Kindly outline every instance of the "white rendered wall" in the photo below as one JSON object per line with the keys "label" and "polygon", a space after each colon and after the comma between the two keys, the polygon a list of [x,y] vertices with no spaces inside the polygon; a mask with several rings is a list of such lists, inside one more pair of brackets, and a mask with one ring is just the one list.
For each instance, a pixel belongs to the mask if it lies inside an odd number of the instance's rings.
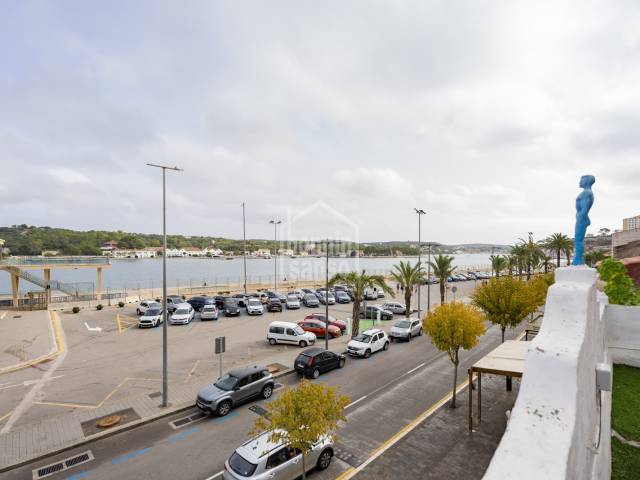
{"label": "white rendered wall", "polygon": [[636,367],[640,367],[640,307],[634,307],[615,305],[607,305],[606,310],[607,325],[606,332],[606,343],[609,349],[609,354],[613,363],[620,363]]}
{"label": "white rendered wall", "polygon": [[[610,394],[603,394],[601,407],[596,390],[595,379],[596,364],[607,361],[605,352],[603,314],[606,297],[597,293],[596,286],[596,270],[586,267],[564,267],[556,270],[556,283],[549,289],[542,328],[530,345],[526,355],[525,368],[518,396],[506,430],[484,478],[488,480],[596,479],[606,480],[610,479],[610,427]],[[602,407],[602,435],[599,435]]]}

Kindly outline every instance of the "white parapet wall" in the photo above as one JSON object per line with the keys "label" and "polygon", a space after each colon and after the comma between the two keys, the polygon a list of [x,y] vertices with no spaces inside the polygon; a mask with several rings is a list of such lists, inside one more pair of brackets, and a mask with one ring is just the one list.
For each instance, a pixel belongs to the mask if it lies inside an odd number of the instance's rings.
{"label": "white parapet wall", "polygon": [[616,305],[607,305],[606,310],[606,343],[608,347],[609,355],[613,363],[620,363],[640,368],[640,307],[635,307]]}
{"label": "white parapet wall", "polygon": [[606,297],[596,290],[596,270],[582,266],[556,269],[556,283],[549,289],[542,328],[536,338],[530,343],[525,360],[525,368],[518,396],[502,439],[484,476],[484,480],[541,480],[545,479],[608,480],[610,476],[610,417],[611,397],[609,392],[599,392],[596,387],[596,364],[609,362],[604,339],[605,328],[604,324]]}

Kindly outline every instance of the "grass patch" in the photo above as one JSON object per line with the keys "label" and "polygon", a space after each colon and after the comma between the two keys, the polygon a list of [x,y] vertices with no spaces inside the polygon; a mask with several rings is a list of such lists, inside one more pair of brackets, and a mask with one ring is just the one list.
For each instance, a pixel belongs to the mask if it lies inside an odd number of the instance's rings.
{"label": "grass patch", "polygon": [[628,440],[640,441],[640,368],[636,368],[623,365],[614,365],[612,401],[612,428]]}
{"label": "grass patch", "polygon": [[632,446],[623,444],[616,438],[611,438],[612,460],[612,471],[611,480],[637,480],[640,469],[640,449]]}

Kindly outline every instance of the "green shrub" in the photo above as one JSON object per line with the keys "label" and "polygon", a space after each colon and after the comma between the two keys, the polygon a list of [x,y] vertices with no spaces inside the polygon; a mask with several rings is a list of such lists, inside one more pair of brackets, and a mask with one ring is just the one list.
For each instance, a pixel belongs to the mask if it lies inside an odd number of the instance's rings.
{"label": "green shrub", "polygon": [[119,301],[121,302],[118,302],[118,306],[121,308],[122,308],[126,305],[125,304],[123,301]]}
{"label": "green shrub", "polygon": [[80,307],[76,306],[75,305],[72,309],[72,312],[75,314],[79,313],[80,309]]}
{"label": "green shrub", "polygon": [[101,310],[103,309],[103,305],[102,304],[98,304],[96,307],[97,310]]}
{"label": "green shrub", "polygon": [[608,297],[611,304],[628,305],[638,305],[640,302],[640,296],[636,288],[632,279],[629,275],[625,266],[621,261],[612,258],[608,258],[602,261],[598,269],[601,280],[606,283],[604,290]]}

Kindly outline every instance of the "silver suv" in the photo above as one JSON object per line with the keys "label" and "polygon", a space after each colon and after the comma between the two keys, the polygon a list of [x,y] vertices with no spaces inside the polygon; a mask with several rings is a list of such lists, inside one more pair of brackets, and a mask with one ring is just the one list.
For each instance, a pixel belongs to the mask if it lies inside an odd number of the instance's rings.
{"label": "silver suv", "polygon": [[264,366],[254,365],[254,366],[241,368],[233,370],[221,377],[214,383],[199,391],[196,400],[196,406],[207,413],[215,413],[220,416],[226,416],[232,408],[241,403],[257,398],[267,399],[271,397],[274,387],[274,377]]}
{"label": "silver suv", "polygon": [[[292,480],[302,476],[302,460],[301,453],[293,449],[285,443],[272,442],[270,438],[271,432],[266,432],[241,445],[225,463],[225,469],[222,477],[226,480],[243,480],[247,479],[256,480]],[[330,465],[334,453],[332,443],[328,437],[324,437],[315,444],[305,459],[306,471],[313,469],[324,470]]]}
{"label": "silver suv", "polygon": [[421,322],[416,318],[407,318],[402,320],[398,320],[391,329],[389,333],[390,340],[398,339],[402,339],[410,341],[413,336],[421,336],[423,333]]}

